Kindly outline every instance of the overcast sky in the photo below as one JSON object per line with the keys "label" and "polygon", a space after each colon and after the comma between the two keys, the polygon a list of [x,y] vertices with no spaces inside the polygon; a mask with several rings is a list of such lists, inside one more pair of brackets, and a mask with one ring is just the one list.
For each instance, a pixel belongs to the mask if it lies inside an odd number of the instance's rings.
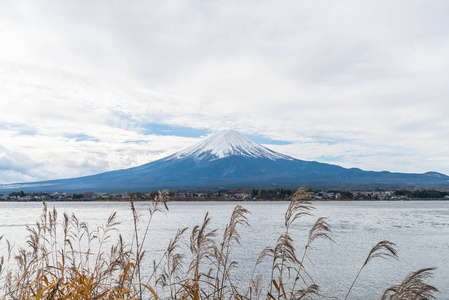
{"label": "overcast sky", "polygon": [[272,149],[297,158],[379,171],[418,172],[434,171],[449,174],[449,11],[449,1],[380,0],[302,1],[213,1],[76,1],[2,0],[0,6],[0,183],[20,182],[72,177],[131,167],[158,159],[192,144],[221,129],[235,129]]}

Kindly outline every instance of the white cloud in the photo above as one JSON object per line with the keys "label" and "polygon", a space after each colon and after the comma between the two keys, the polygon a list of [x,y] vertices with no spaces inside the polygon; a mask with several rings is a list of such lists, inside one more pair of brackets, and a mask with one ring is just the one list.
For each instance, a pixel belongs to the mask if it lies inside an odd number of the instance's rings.
{"label": "white cloud", "polygon": [[[274,139],[292,141],[291,145],[271,147],[298,158],[331,162],[348,167],[409,172],[437,171],[449,174],[448,150],[449,110],[447,80],[449,73],[449,22],[444,13],[449,5],[446,1],[258,1],[179,1],[175,2],[137,1],[129,3],[119,1],[69,2],[30,1],[3,1],[0,5],[0,38],[4,46],[0,48],[0,93],[1,145],[8,150],[8,161],[15,161],[11,154],[26,155],[25,164],[4,164],[10,167],[1,172],[0,182],[23,181],[78,176],[138,165],[163,156],[197,141],[193,138],[146,135],[142,130],[143,123],[161,123],[214,130],[233,127],[245,133],[264,134]],[[87,141],[68,137],[82,135],[90,137]]]}

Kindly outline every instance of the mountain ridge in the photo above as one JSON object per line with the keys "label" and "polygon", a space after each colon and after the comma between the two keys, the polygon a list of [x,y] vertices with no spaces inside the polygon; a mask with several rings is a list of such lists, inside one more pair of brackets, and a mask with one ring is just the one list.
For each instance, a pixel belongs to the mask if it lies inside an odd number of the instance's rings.
{"label": "mountain ridge", "polygon": [[263,146],[234,130],[220,132],[192,146],[161,159],[139,166],[126,169],[111,171],[83,177],[7,185],[0,185],[0,192],[21,190],[28,191],[54,191],[77,192],[90,191],[103,192],[146,191],[165,189],[177,190],[192,189],[208,189],[212,190],[242,188],[296,188],[302,185],[313,188],[373,188],[392,187],[399,188],[410,187],[433,188],[447,188],[449,184],[449,177],[443,174],[435,172],[429,172],[422,174],[365,171],[355,168],[348,169],[337,165],[301,160],[273,151]]}

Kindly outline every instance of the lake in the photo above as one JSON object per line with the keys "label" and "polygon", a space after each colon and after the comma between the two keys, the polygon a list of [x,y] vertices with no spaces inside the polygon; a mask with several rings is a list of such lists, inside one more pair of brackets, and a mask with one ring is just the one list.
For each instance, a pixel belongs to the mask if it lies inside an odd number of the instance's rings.
{"label": "lake", "polygon": [[[384,290],[392,285],[400,283],[410,272],[427,267],[438,267],[428,281],[439,289],[438,299],[449,299],[449,201],[423,201],[371,202],[363,201],[343,202],[314,202],[314,217],[308,216],[297,220],[292,227],[290,232],[298,253],[302,254],[302,250],[307,240],[308,231],[318,217],[327,217],[332,229],[332,237],[335,243],[325,240],[318,240],[308,254],[310,261],[305,262],[307,269],[319,286],[322,295],[343,298],[372,247],[382,240],[389,240],[397,245],[399,259],[374,259],[364,269],[351,294],[351,299],[379,299]],[[238,269],[234,272],[235,280],[245,287],[247,278],[251,276],[256,259],[262,250],[268,246],[274,246],[278,237],[284,230],[284,214],[289,202],[169,202],[169,212],[156,214],[150,229],[147,248],[151,255],[158,256],[163,252],[178,228],[200,225],[207,211],[212,219],[210,229],[217,228],[221,234],[235,206],[240,204],[251,212],[247,217],[251,227],[240,227],[241,244],[233,249],[234,258],[239,262]],[[129,203],[113,202],[57,202],[48,204],[49,208],[55,206],[61,220],[63,212],[77,215],[79,219],[86,222],[93,228],[105,223],[108,216],[113,212],[117,212],[120,233],[126,238],[131,237],[133,232],[133,221]],[[0,235],[16,244],[16,248],[25,245],[27,224],[31,226],[39,219],[43,204],[31,202],[2,202],[0,206]],[[141,213],[141,227],[145,222],[148,214],[145,210],[145,203],[137,201],[136,205]],[[190,232],[185,236],[187,243]],[[3,242],[0,249],[5,250]]]}

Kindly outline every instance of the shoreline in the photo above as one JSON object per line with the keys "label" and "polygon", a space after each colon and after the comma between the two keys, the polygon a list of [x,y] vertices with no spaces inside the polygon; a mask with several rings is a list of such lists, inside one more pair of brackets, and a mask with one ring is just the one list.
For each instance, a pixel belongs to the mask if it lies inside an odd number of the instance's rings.
{"label": "shoreline", "polygon": [[[421,198],[419,199],[373,199],[369,200],[365,199],[361,200],[347,199],[331,199],[327,200],[317,199],[304,199],[305,201],[316,202],[401,202],[418,201],[422,202],[429,201],[449,201],[449,199],[439,198]],[[167,203],[174,202],[224,202],[222,203],[231,202],[290,202],[289,199],[276,200],[264,199],[251,200],[233,199],[227,200],[205,199],[183,200],[175,199],[177,200],[170,200],[166,201]],[[105,203],[109,202],[114,203],[120,202],[127,203],[131,202],[128,200],[102,200],[96,199],[94,200],[45,200],[45,202],[72,203],[85,203],[83,202],[92,203],[97,202],[101,203]],[[0,203],[4,202],[29,203],[33,203],[42,202],[42,200],[1,200]],[[138,199],[133,202],[151,202],[154,200],[150,199],[146,200]]]}

